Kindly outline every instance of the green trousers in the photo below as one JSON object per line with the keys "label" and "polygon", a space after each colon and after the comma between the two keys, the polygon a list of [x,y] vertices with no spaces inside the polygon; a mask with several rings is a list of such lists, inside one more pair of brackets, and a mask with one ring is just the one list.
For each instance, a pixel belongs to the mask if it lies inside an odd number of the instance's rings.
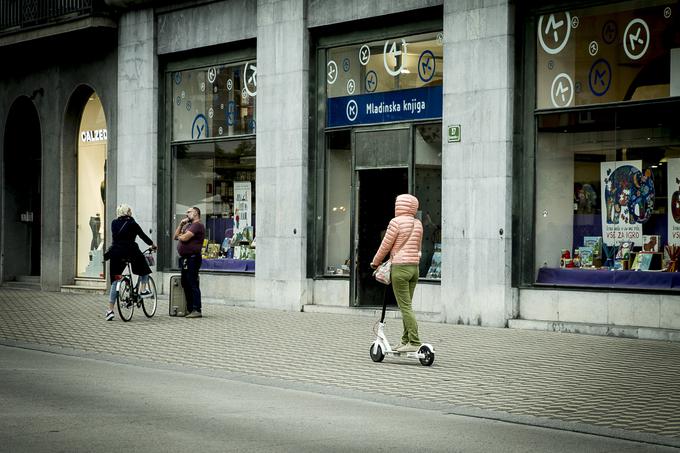
{"label": "green trousers", "polygon": [[403,325],[403,333],[401,342],[405,344],[410,343],[414,345],[421,345],[418,335],[418,326],[412,310],[412,299],[419,276],[419,269],[418,265],[402,264],[393,264],[391,268],[391,280],[394,294],[402,315]]}

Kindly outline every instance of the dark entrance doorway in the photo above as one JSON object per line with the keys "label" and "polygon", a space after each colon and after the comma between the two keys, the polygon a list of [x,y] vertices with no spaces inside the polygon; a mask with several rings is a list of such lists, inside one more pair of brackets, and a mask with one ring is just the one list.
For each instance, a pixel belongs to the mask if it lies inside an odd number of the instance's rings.
{"label": "dark entrance doorway", "polygon": [[41,263],[41,134],[39,117],[33,104],[27,97],[21,97],[11,107],[5,130],[4,157],[4,172],[3,253],[3,281],[10,281],[22,276],[39,276]]}
{"label": "dark entrance doorway", "polygon": [[[392,168],[390,169],[375,169],[358,171],[358,208],[356,213],[357,229],[356,283],[358,304],[368,306],[377,306],[382,305],[386,290],[391,292],[391,288],[376,282],[372,276],[371,261],[377,251],[389,222],[394,216],[394,204],[397,195],[408,192],[408,168]],[[388,305],[397,305],[393,297],[388,294]]]}
{"label": "dark entrance doorway", "polygon": [[[354,153],[353,161],[354,169],[353,186],[354,186],[352,238],[354,243],[351,265],[350,301],[352,306],[381,306],[385,295],[386,287],[373,279],[370,263],[380,244],[383,232],[394,215],[394,205],[397,194],[410,193],[412,182],[412,143],[411,128],[402,126],[354,129],[352,142]],[[396,305],[395,299],[389,298],[390,305]]]}

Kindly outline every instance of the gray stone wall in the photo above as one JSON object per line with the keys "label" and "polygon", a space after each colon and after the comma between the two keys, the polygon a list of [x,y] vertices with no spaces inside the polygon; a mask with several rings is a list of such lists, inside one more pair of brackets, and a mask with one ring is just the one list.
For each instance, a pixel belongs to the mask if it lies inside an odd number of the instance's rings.
{"label": "gray stone wall", "polygon": [[194,7],[158,13],[158,32],[157,49],[158,55],[190,50],[202,47],[234,42],[242,40],[255,38],[257,34],[257,2],[253,0],[225,0]]}
{"label": "gray stone wall", "polygon": [[[116,132],[118,146],[113,160],[108,169],[109,173],[116,172],[115,198],[108,204],[109,211],[114,210],[109,218],[115,218],[115,206],[123,201],[132,207],[134,217],[144,231],[156,243],[157,207],[157,184],[158,104],[158,65],[155,50],[155,22],[153,10],[130,11],[121,17],[119,25],[118,68],[118,108],[119,120]],[[141,242],[142,248],[147,245]]]}
{"label": "gray stone wall", "polygon": [[[380,0],[350,0],[346,1],[328,0],[307,0],[308,6],[308,27],[315,27],[341,23],[346,22],[408,11],[435,6],[443,5],[444,0],[394,0],[390,1]],[[351,31],[350,27],[347,31]]]}
{"label": "gray stone wall", "polygon": [[495,326],[503,326],[512,315],[514,294],[511,284],[511,270],[512,150],[514,18],[508,1],[487,2],[471,1],[458,2],[450,1],[444,4],[444,59],[445,71],[443,127],[459,123],[462,127],[461,142],[443,144],[443,220],[442,294],[452,295],[442,299],[446,322]]}
{"label": "gray stone wall", "polygon": [[307,299],[306,276],[308,153],[308,54],[309,40],[305,20],[305,0],[258,0],[257,29],[258,116],[257,131],[257,206],[258,216],[257,241],[256,306],[273,307],[298,311]]}

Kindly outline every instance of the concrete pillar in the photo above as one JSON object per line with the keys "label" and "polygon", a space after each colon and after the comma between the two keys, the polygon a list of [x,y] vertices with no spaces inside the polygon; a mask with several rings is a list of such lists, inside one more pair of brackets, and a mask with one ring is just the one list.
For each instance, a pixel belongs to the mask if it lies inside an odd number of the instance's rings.
{"label": "concrete pillar", "polygon": [[[444,70],[443,218],[442,303],[446,322],[490,326],[503,326],[512,315],[514,294],[511,284],[512,137],[513,97],[513,59],[514,37],[512,5],[502,0],[485,7],[479,2],[446,1],[444,7]],[[461,142],[447,143],[447,126],[461,124]]]}
{"label": "concrete pillar", "polygon": [[306,275],[308,140],[308,35],[306,27],[306,0],[258,0],[257,19],[257,162],[256,188],[257,230],[256,306],[298,311],[307,299]]}
{"label": "concrete pillar", "polygon": [[107,192],[115,197],[107,199],[107,215],[115,216],[116,205],[124,201],[133,208],[133,215],[144,231],[155,241],[157,220],[156,197],[157,178],[156,165],[157,160],[158,64],[155,49],[155,30],[153,9],[127,11],[119,21],[118,72],[118,127],[115,133],[117,137],[117,150],[109,150],[109,174],[115,172],[116,188]]}

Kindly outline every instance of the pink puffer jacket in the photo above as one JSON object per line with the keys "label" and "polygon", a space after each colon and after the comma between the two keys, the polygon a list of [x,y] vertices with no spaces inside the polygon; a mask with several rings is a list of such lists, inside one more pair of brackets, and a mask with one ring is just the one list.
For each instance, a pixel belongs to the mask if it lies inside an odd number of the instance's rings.
{"label": "pink puffer jacket", "polygon": [[418,200],[415,196],[408,194],[401,194],[396,198],[395,207],[395,216],[389,223],[386,233],[378,250],[372,261],[371,265],[375,267],[381,264],[388,252],[392,259],[392,264],[419,264],[421,253],[421,247],[423,232],[422,223],[415,217],[419,204]]}

